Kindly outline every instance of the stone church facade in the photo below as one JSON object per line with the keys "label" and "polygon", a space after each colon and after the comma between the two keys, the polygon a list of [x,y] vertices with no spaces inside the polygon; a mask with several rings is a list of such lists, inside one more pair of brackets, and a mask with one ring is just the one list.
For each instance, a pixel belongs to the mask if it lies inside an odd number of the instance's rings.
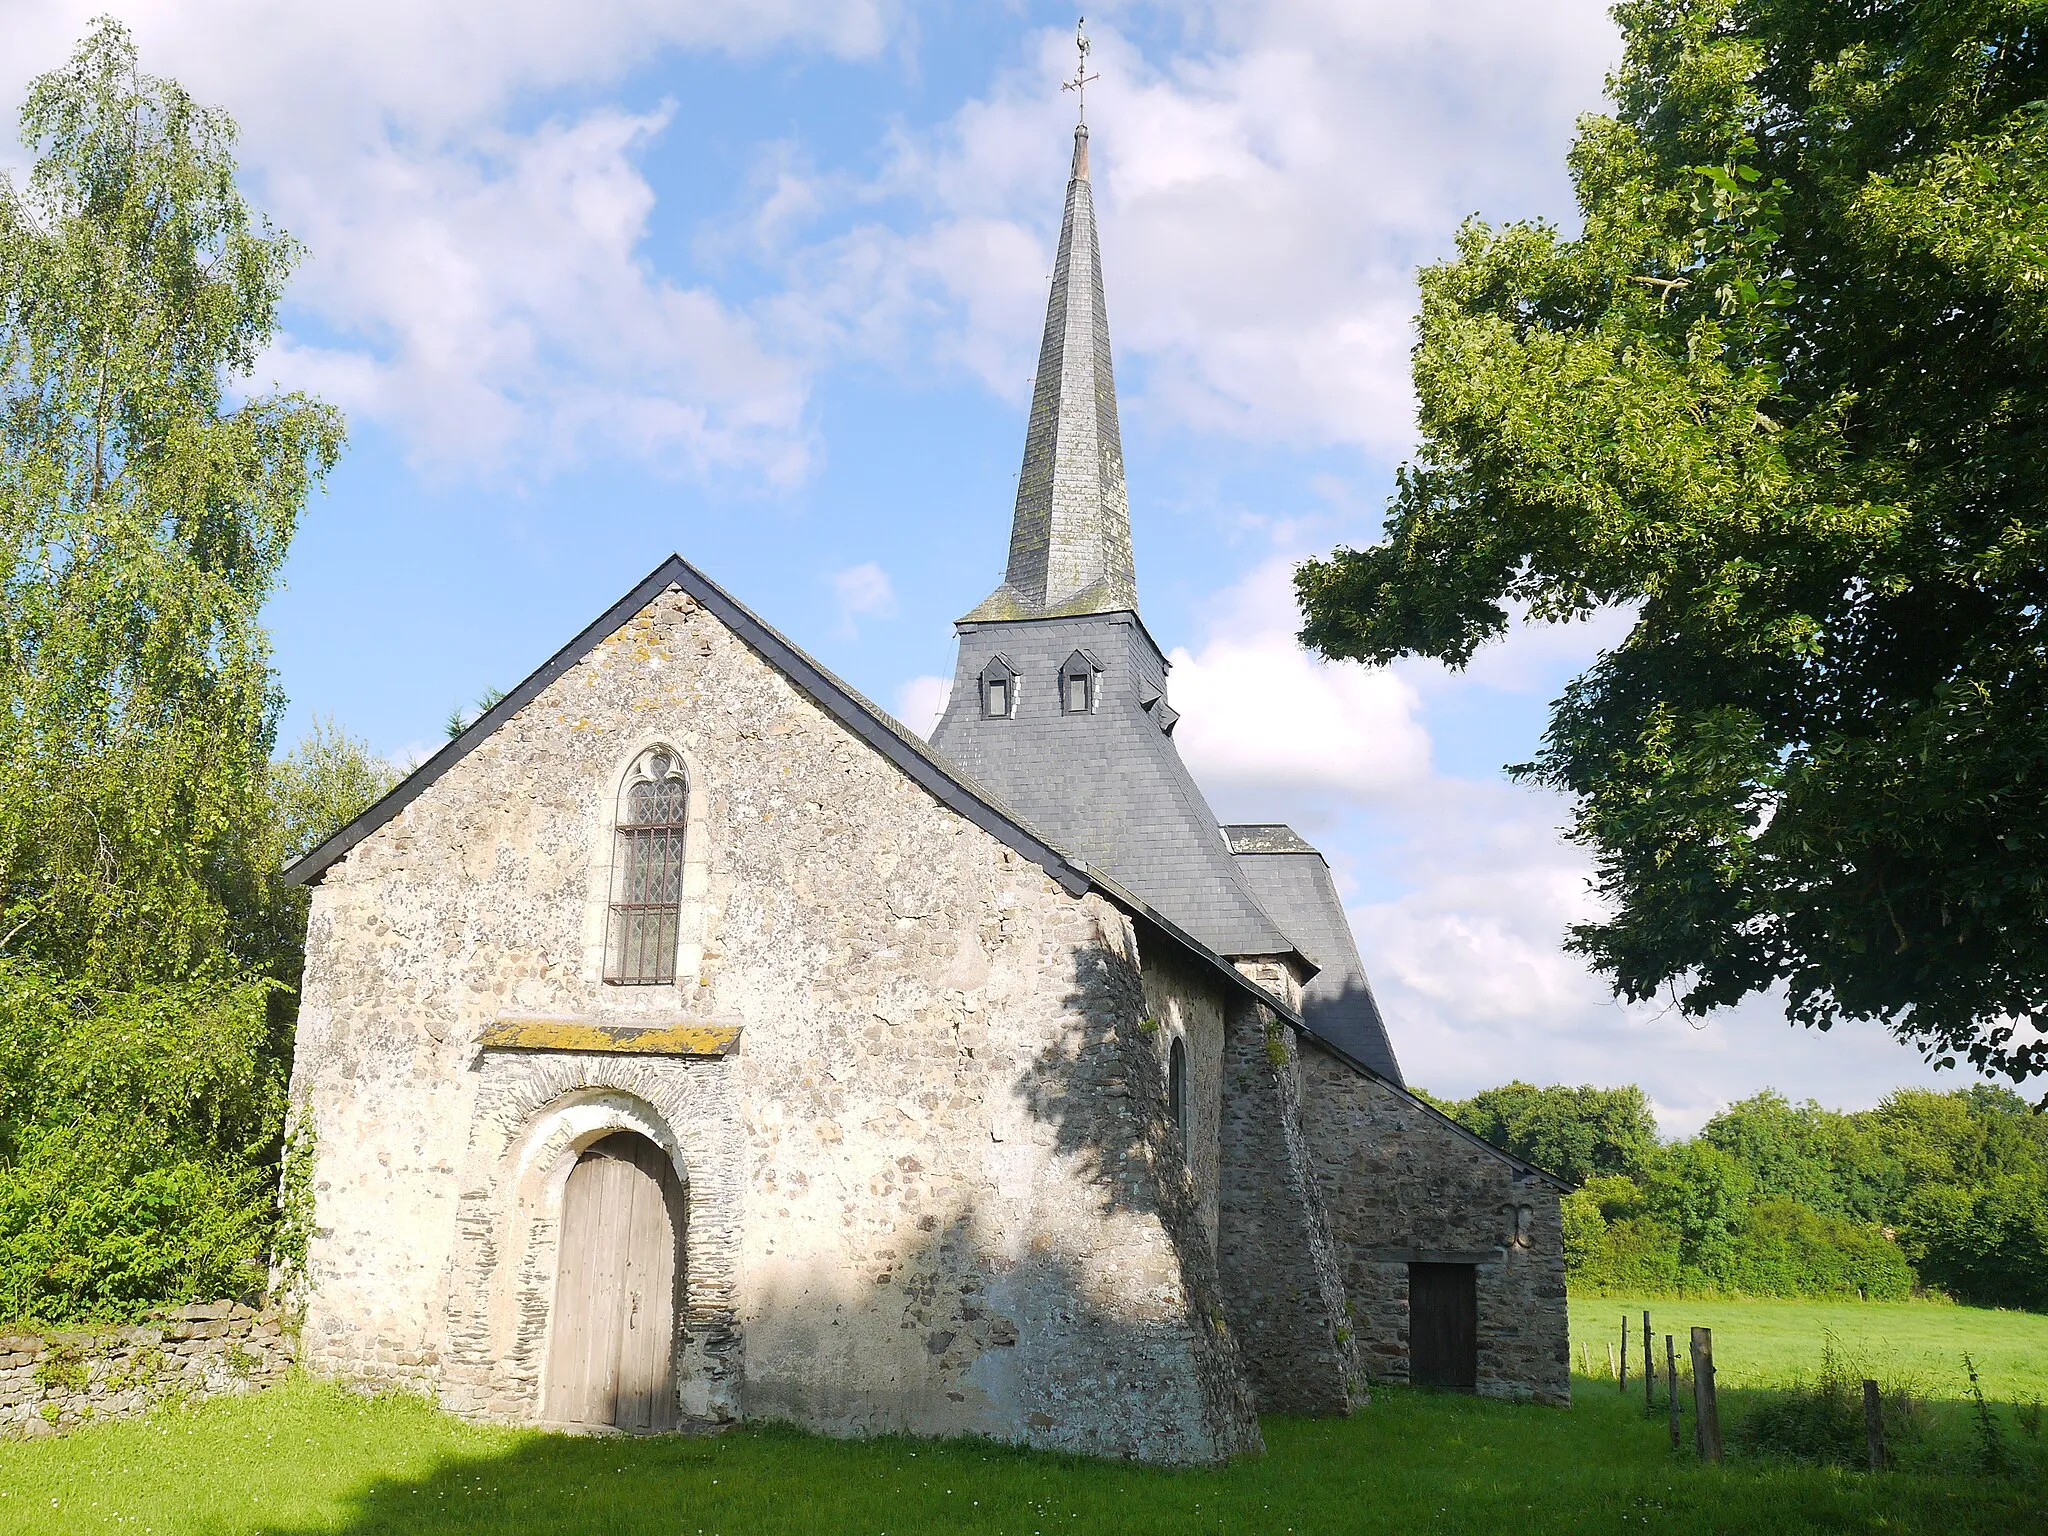
{"label": "stone church facade", "polygon": [[315,1204],[301,1357],[318,1373],[415,1388],[476,1419],[655,1429],[772,1417],[831,1433],[974,1434],[1083,1453],[1192,1464],[1259,1450],[1259,1412],[1347,1414],[1375,1381],[1412,1381],[1561,1404],[1569,1400],[1558,1182],[1467,1134],[1407,1091],[1324,860],[1285,826],[1219,826],[1174,748],[1165,659],[1139,614],[1084,128],[1078,135],[1004,583],[962,620],[953,698],[928,745],[866,701],[685,561],[673,557],[358,820],[290,870],[313,895],[292,1097],[313,1130]]}

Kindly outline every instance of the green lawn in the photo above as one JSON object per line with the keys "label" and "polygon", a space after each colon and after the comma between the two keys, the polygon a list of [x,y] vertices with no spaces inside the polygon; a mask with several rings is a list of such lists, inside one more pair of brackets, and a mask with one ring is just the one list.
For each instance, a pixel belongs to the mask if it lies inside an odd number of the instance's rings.
{"label": "green lawn", "polygon": [[1847,1357],[1863,1363],[1866,1373],[1887,1380],[1897,1376],[1918,1383],[1917,1396],[1960,1400],[1967,1390],[1963,1355],[1974,1357],[1986,1395],[2012,1401],[2048,1394],[2048,1316],[1922,1302],[1882,1303],[1778,1301],[1672,1301],[1574,1298],[1569,1305],[1574,1369],[1587,1359],[1596,1377],[1609,1379],[1605,1345],[1619,1345],[1622,1315],[1630,1317],[1630,1384],[1640,1381],[1640,1318],[1646,1307],[1652,1314],[1654,1353],[1661,1375],[1664,1333],[1672,1333],[1682,1362],[1692,1325],[1712,1328],[1717,1380],[1722,1386],[1772,1386],[1815,1372],[1826,1334],[1833,1333]]}
{"label": "green lawn", "polygon": [[713,1440],[580,1439],[462,1425],[409,1398],[365,1399],[298,1380],[267,1395],[89,1429],[55,1441],[0,1443],[0,1532],[297,1536],[301,1533],[603,1533],[608,1536],[774,1533],[1051,1533],[1512,1532],[2048,1532],[2048,1500],[2038,1479],[1869,1475],[1765,1464],[1706,1468],[1668,1452],[1663,1426],[1607,1385],[1580,1382],[1580,1403],[1569,1411],[1391,1391],[1347,1422],[1268,1420],[1269,1455],[1216,1471],[1172,1472],[1025,1453],[972,1442],[831,1441],[769,1428],[746,1428]]}

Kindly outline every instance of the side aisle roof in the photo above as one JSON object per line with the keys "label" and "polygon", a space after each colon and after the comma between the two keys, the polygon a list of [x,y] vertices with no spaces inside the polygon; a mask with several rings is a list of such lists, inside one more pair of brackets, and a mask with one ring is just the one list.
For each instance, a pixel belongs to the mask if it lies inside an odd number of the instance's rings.
{"label": "side aisle roof", "polygon": [[616,603],[366,811],[283,871],[287,882],[310,886],[361,842],[400,813],[451,768],[660,595],[673,587],[686,593],[801,692],[948,807],[1040,867],[1071,896],[1096,891],[1300,1029],[1301,1016],[1116,881],[1060,850],[885,712],[850,687],[684,559],[672,554]]}
{"label": "side aisle roof", "polygon": [[1405,1081],[1327,864],[1318,850],[1284,824],[1224,825],[1229,848],[1255,896],[1294,943],[1319,969],[1303,991],[1302,1014],[1311,1030],[1397,1085]]}

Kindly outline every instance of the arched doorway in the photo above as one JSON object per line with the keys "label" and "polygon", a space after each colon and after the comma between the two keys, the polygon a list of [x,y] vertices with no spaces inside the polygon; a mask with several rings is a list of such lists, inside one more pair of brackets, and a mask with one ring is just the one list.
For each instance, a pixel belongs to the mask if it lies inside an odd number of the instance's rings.
{"label": "arched doorway", "polygon": [[675,1356],[677,1302],[682,1289],[682,1188],[669,1157],[644,1136],[620,1131],[585,1149],[569,1176],[564,1195],[550,1354],[544,1394],[544,1416],[549,1422],[610,1426],[633,1432],[658,1432],[678,1427]]}

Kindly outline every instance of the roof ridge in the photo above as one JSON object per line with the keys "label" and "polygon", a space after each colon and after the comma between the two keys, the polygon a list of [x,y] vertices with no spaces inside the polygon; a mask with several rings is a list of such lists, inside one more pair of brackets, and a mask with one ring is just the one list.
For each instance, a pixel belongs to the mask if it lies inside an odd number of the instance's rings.
{"label": "roof ridge", "polygon": [[617,602],[363,813],[282,871],[289,884],[310,884],[412,802],[457,763],[671,586],[680,589],[700,604],[789,681],[887,757],[936,798],[1036,864],[1072,896],[1093,889],[1155,927],[1300,1029],[1300,1014],[1120,884],[1054,844],[985,787],[781,633],[679,554],[671,554]]}

